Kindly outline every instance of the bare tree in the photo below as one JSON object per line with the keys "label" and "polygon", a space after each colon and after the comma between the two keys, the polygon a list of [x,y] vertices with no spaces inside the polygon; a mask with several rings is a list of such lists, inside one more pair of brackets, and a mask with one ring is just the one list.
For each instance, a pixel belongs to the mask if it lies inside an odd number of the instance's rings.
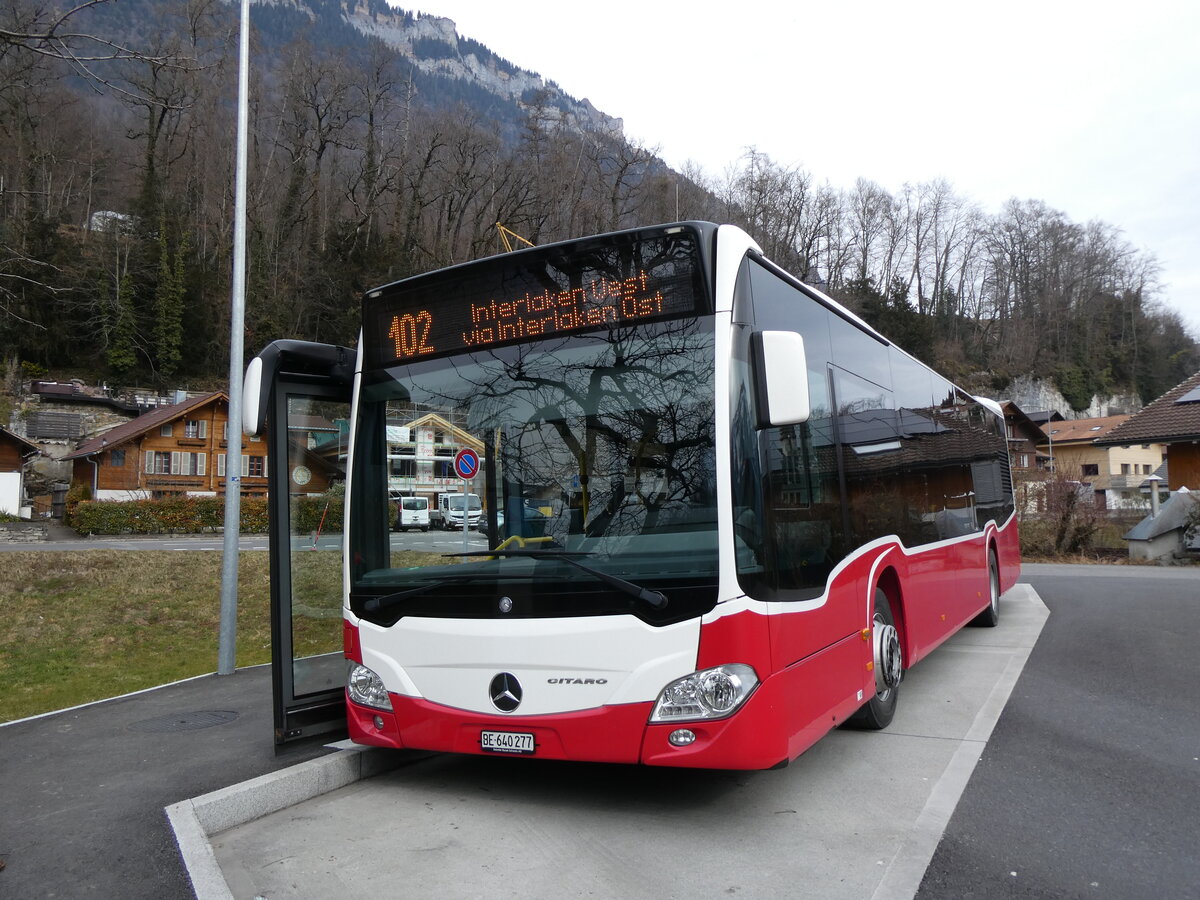
{"label": "bare tree", "polygon": [[4,0],[5,27],[0,27],[0,60],[11,53],[63,62],[76,74],[93,83],[98,90],[125,91],[107,71],[107,64],[136,60],[186,70],[196,68],[196,60],[186,55],[135,48],[106,37],[94,30],[81,30],[89,12],[100,9],[116,0],[85,0],[65,9],[40,3],[35,0]]}
{"label": "bare tree", "polygon": [[138,52],[92,33],[73,30],[85,11],[101,6],[114,0],[87,0],[64,10],[21,0],[8,0],[4,5],[9,16],[9,27],[0,27],[0,55],[12,50],[24,51],[48,58],[70,62],[86,73],[90,72],[90,64],[101,61],[139,58]]}

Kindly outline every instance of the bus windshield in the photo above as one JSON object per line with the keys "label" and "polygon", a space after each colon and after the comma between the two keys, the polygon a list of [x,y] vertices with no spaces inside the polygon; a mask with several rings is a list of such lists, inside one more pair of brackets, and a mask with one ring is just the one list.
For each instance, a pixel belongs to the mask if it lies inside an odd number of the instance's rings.
{"label": "bus windshield", "polygon": [[[715,603],[717,562],[712,317],[695,316],[610,330],[588,332],[393,367],[365,374],[360,394],[359,437],[352,491],[352,603],[360,615],[390,623],[403,615],[492,616],[500,594],[513,605],[507,614],[533,616],[633,613],[653,621],[676,621]],[[468,490],[481,496],[488,546],[505,551],[491,558],[439,556],[415,566],[387,542],[382,518],[372,517],[373,497],[386,495],[404,451],[396,440],[420,441],[423,428],[441,437],[432,452],[448,445],[473,446],[481,458],[480,473]],[[671,604],[657,611],[595,575],[597,571],[664,594]],[[401,471],[419,480],[427,462],[418,443],[414,463],[400,463]],[[363,603],[389,595],[397,598],[376,609]]]}

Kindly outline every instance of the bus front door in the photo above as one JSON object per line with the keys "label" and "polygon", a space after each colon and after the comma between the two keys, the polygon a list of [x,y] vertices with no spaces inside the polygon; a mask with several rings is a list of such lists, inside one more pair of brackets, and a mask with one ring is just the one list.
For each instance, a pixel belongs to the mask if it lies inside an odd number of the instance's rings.
{"label": "bus front door", "polygon": [[266,418],[270,449],[269,494],[271,573],[271,614],[275,744],[344,730],[346,662],[343,655],[342,595],[343,504],[350,407],[349,386],[310,377],[294,381],[284,374],[276,376]]}

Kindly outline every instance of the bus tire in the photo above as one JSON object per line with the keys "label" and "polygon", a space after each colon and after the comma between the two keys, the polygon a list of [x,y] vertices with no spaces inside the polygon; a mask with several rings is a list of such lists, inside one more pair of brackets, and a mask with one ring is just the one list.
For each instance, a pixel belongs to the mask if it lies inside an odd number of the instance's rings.
{"label": "bus tire", "polygon": [[846,721],[847,727],[868,730],[882,730],[890,724],[897,708],[899,688],[903,673],[902,651],[894,618],[887,595],[882,589],[876,588],[871,638],[873,650],[876,693]]}
{"label": "bus tire", "polygon": [[994,548],[989,548],[988,555],[989,605],[970,621],[970,625],[978,627],[994,627],[998,624],[999,618],[1000,579],[997,556]]}

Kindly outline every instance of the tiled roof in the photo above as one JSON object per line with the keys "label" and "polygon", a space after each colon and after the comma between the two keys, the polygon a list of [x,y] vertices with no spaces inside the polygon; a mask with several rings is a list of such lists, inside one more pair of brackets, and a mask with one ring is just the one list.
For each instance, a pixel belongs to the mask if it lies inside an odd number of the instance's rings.
{"label": "tiled roof", "polygon": [[1043,426],[1049,422],[1065,421],[1065,417],[1056,410],[1045,410],[1041,411],[1031,411],[1026,413],[1029,419],[1039,425]]}
{"label": "tiled roof", "polygon": [[1019,437],[1027,439],[1037,444],[1044,442],[1046,438],[1045,431],[1011,400],[1000,401],[1007,422],[1014,426],[1014,430],[1022,432]]}
{"label": "tiled roof", "polygon": [[83,457],[116,447],[168,422],[171,422],[188,412],[218,399],[227,401],[227,395],[222,391],[217,391],[194,398],[178,404],[159,407],[155,409],[106,431],[84,442],[75,450],[61,458],[70,459]]}
{"label": "tiled roof", "polygon": [[6,437],[18,446],[23,453],[37,452],[39,448],[37,445],[5,428],[0,427],[0,437]]}
{"label": "tiled roof", "polygon": [[1198,501],[1195,494],[1179,492],[1173,494],[1162,507],[1158,516],[1148,516],[1123,536],[1125,540],[1151,540],[1168,532],[1188,528],[1188,517]]}
{"label": "tiled roof", "polygon": [[1117,427],[1132,417],[1127,414],[1122,415],[1050,422],[1044,429],[1053,443],[1058,444],[1074,442],[1088,443],[1106,436]]}
{"label": "tiled roof", "polygon": [[1154,442],[1170,443],[1200,439],[1200,399],[1177,403],[1176,401],[1200,388],[1200,371],[1168,391],[1097,442],[1108,445],[1123,445]]}

